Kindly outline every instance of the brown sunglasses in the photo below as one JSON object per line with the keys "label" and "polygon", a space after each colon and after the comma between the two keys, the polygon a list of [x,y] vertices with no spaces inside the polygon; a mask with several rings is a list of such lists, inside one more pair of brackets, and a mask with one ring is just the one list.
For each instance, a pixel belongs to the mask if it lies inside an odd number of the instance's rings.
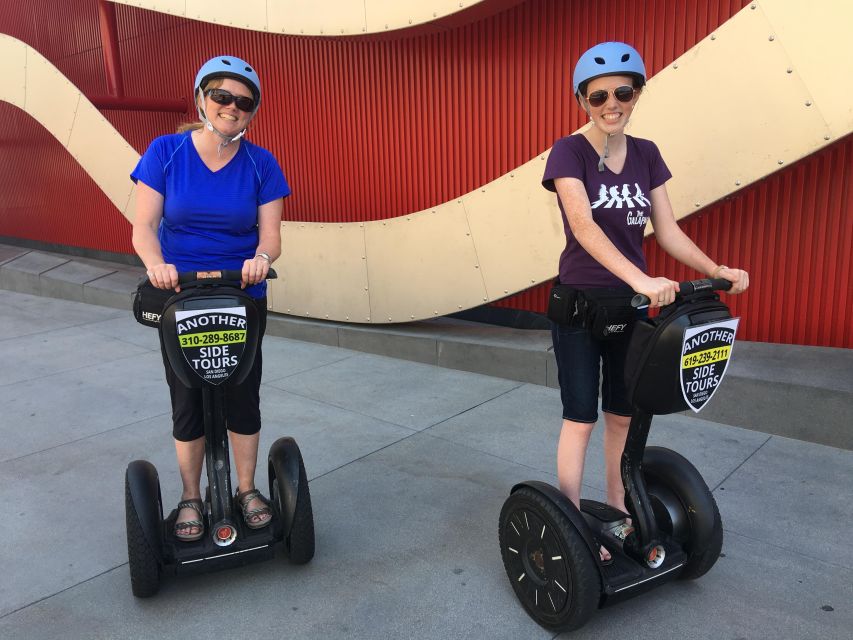
{"label": "brown sunglasses", "polygon": [[[624,85],[616,88],[612,91],[613,95],[619,102],[628,103],[634,98],[636,91],[634,87],[628,85]],[[596,90],[589,94],[586,98],[589,105],[595,107],[599,107],[606,103],[611,92],[606,90]]]}

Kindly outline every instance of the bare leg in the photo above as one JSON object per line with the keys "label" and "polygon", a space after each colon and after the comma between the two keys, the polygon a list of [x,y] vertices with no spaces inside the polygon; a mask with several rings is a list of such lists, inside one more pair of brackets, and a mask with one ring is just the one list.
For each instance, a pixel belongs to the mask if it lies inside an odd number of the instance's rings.
{"label": "bare leg", "polygon": [[560,490],[565,495],[579,508],[580,492],[583,475],[585,456],[591,433],[595,425],[594,423],[581,423],[563,419],[558,446],[557,459],[557,471]]}
{"label": "bare leg", "polygon": [[[200,478],[205,455],[204,438],[203,437],[190,441],[183,441],[175,440],[176,454],[182,482],[182,493],[181,500],[196,499],[200,498]],[[176,523],[199,519],[198,514],[194,509],[184,508],[179,511]],[[188,535],[196,535],[199,531],[199,527],[192,527],[181,533]]]}
{"label": "bare leg", "polygon": [[625,491],[621,476],[621,459],[624,449],[630,421],[630,416],[621,416],[604,412],[605,427],[604,434],[604,449],[607,495],[607,504],[625,512]]}
{"label": "bare leg", "polygon": [[[558,467],[558,480],[561,492],[569,498],[576,507],[580,509],[580,491],[583,475],[585,456],[591,434],[595,424],[575,422],[563,419],[562,427],[558,447],[557,463]],[[600,560],[605,561],[611,560],[611,555],[607,549],[602,546],[599,549]]]}
{"label": "bare leg", "polygon": [[[255,488],[254,478],[256,469],[259,440],[259,432],[251,435],[240,434],[228,431],[229,433],[238,482],[238,492],[245,492]],[[256,514],[252,517],[251,524],[258,524],[271,519],[271,515]],[[248,509],[258,509],[266,506],[258,497],[249,502]]]}

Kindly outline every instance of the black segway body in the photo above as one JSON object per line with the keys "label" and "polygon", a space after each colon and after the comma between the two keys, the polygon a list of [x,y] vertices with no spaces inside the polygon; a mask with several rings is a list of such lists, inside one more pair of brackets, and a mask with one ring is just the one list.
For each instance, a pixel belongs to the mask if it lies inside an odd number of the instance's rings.
{"label": "black segway body", "polygon": [[[280,438],[271,446],[268,463],[273,520],[269,526],[254,530],[245,524],[231,487],[229,449],[225,413],[225,387],[242,383],[251,369],[260,334],[259,315],[253,299],[239,288],[240,272],[213,272],[213,274],[182,274],[182,292],[170,298],[161,316],[160,330],[166,358],[181,383],[188,387],[200,389],[204,408],[205,438],[205,458],[208,486],[205,497],[204,534],[199,540],[190,542],[176,539],[172,533],[178,513],[175,509],[164,519],[156,469],[147,461],[133,461],[126,472],[126,512],[131,579],[134,594],[143,597],[156,594],[162,573],[197,572],[244,564],[273,557],[275,544],[283,541],[293,563],[305,563],[314,555],[313,518],[307,479],[300,451],[293,438]],[[200,276],[213,277],[209,285]]]}
{"label": "black segway body", "polygon": [[[676,452],[660,447],[645,447],[653,415],[677,412],[689,408],[699,411],[711,398],[724,376],[738,323],[713,291],[730,287],[730,282],[719,280],[680,283],[681,295],[657,317],[638,321],[631,337],[625,374],[629,395],[634,408],[621,466],[625,488],[627,513],[597,501],[581,500],[580,511],[556,488],[535,480],[515,485],[500,514],[499,539],[505,569],[515,592],[525,609],[540,625],[554,631],[573,630],[584,624],[596,608],[611,605],[649,590],[675,578],[689,579],[701,577],[714,565],[722,547],[722,525],[714,498],[697,469]],[[601,543],[610,551],[613,561],[601,562],[598,549]],[[630,516],[633,528],[624,522]]]}

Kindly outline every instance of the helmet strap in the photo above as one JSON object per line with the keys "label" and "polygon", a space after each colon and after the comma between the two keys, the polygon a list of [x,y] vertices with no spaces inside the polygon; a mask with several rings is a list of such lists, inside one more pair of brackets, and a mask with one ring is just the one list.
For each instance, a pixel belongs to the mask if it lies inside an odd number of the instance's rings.
{"label": "helmet strap", "polygon": [[598,172],[604,172],[605,168],[605,161],[609,156],[609,151],[608,147],[609,137],[614,134],[606,134],[604,148],[603,152],[600,156],[598,164]]}

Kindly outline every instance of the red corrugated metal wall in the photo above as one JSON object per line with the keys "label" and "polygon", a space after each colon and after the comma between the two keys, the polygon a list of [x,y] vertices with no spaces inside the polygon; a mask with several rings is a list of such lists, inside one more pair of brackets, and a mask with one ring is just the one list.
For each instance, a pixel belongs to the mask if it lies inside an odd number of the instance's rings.
{"label": "red corrugated metal wall", "polygon": [[[226,50],[252,60],[264,78],[265,102],[251,136],[278,156],[295,191],[285,203],[285,219],[319,221],[352,221],[385,218],[426,208],[472,190],[518,166],[551,145],[554,139],[582,125],[582,115],[566,88],[573,62],[587,46],[604,39],[622,39],[634,43],[644,54],[650,73],[656,72],[745,5],[746,1],[653,0],[530,0],[514,8],[460,27],[369,37],[331,39],[274,35],[230,29],[119,5],[116,9],[126,95],[166,97],[189,96],[192,75],[204,58]],[[44,0],[36,4],[11,6],[0,18],[0,30],[28,42],[57,65],[87,96],[105,92],[95,0]],[[93,185],[76,180],[67,201],[88,203],[78,214],[79,233],[62,236],[67,243],[129,252],[127,238],[110,236],[103,221],[116,215],[114,208],[92,194]],[[172,131],[180,119],[175,114],[110,112],[104,114],[140,152],[153,136]],[[23,227],[30,238],[47,239],[56,210],[35,202],[24,209],[3,208],[0,235],[17,235]],[[39,161],[32,159],[33,174],[18,173],[17,188],[44,189],[46,175],[38,175]],[[535,292],[518,295],[509,304],[540,309],[541,295]],[[51,153],[58,171],[70,170],[73,160]],[[0,167],[19,157],[0,144]],[[32,124],[20,134],[30,137]]]}

